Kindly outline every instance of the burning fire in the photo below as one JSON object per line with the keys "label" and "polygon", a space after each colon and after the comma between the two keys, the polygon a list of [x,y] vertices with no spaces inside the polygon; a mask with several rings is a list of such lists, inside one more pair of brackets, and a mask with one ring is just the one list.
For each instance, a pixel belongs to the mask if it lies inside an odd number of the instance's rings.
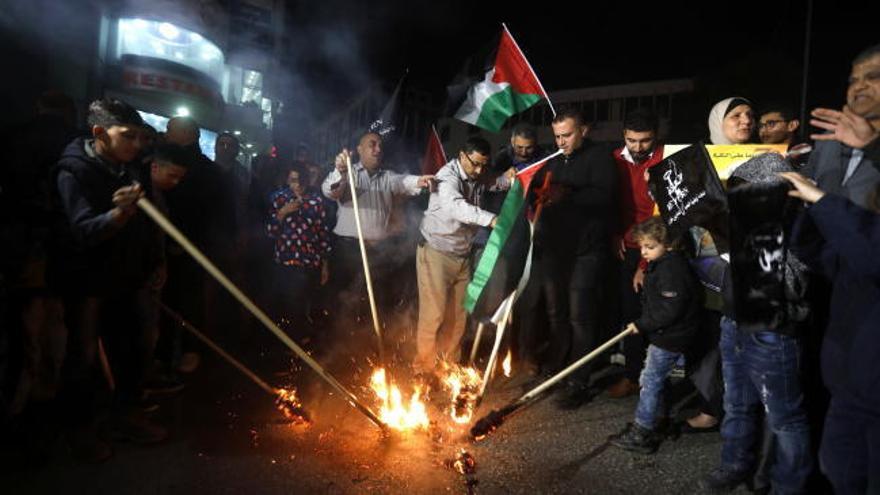
{"label": "burning fire", "polygon": [[481,384],[481,377],[479,371],[472,367],[464,367],[448,363],[443,363],[446,374],[443,380],[444,385],[450,390],[452,402],[450,409],[450,414],[452,418],[456,423],[463,424],[468,423],[472,418],[474,406]]}
{"label": "burning fire", "polygon": [[297,396],[295,388],[290,389],[276,389],[277,395],[276,402],[277,409],[282,412],[287,419],[298,425],[307,425],[312,422]]}
{"label": "burning fire", "polygon": [[511,350],[509,350],[505,358],[502,363],[502,368],[504,376],[509,378],[511,376],[512,366],[511,362],[512,358]]}
{"label": "burning fire", "polygon": [[399,388],[391,383],[389,391],[389,385],[386,380],[386,372],[384,368],[377,368],[371,376],[371,387],[382,403],[379,415],[381,421],[391,428],[402,431],[418,429],[425,429],[430,425],[425,404],[421,399],[421,386],[416,386],[410,399],[408,406],[404,404],[403,396]]}

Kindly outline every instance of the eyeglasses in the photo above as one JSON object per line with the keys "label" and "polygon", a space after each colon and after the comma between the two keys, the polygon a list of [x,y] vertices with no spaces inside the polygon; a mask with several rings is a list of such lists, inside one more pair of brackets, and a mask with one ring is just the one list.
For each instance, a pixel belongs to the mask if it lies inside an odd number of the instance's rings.
{"label": "eyeglasses", "polygon": [[781,123],[785,123],[787,121],[783,120],[767,120],[767,121],[759,123],[759,129],[765,129],[774,127]]}
{"label": "eyeglasses", "polygon": [[463,153],[466,158],[472,167],[477,168],[484,168],[488,167],[489,163],[488,161],[480,163],[475,163],[467,153]]}

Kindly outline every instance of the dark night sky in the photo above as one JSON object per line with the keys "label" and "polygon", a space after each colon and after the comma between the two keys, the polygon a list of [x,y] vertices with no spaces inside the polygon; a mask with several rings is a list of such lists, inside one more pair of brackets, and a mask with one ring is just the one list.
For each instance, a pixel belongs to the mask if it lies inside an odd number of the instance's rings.
{"label": "dark night sky", "polygon": [[[414,0],[407,2],[351,2],[340,0],[292,3],[288,9],[290,46],[286,66],[292,70],[294,83],[287,85],[290,106],[320,114],[355,96],[371,81],[391,86],[406,68],[410,68],[409,83],[440,95],[463,61],[497,32],[502,21],[508,24],[548,91],[600,85],[696,76],[700,97],[709,103],[735,93],[760,101],[781,100],[799,103],[807,1],[791,0],[737,3],[738,8],[719,15],[715,2],[665,1],[643,6],[630,2],[571,2],[539,4],[535,9],[511,8],[512,3]],[[851,58],[861,49],[880,40],[876,26],[878,8],[869,9],[869,2],[833,2],[818,0],[814,6],[809,104],[841,105]]]}

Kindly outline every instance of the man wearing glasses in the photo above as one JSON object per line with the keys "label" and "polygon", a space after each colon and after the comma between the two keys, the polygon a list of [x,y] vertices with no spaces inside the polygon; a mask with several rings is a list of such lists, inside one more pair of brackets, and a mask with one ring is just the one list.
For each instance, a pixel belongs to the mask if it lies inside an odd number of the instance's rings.
{"label": "man wearing glasses", "polygon": [[764,108],[759,120],[759,136],[763,144],[786,144],[790,146],[796,143],[796,134],[800,126],[800,121],[794,115],[790,109],[782,106],[773,105]]}
{"label": "man wearing glasses", "polygon": [[[466,318],[463,302],[465,290],[471,276],[472,244],[479,227],[495,227],[496,215],[481,208],[483,192],[487,186],[479,180],[490,165],[490,145],[484,138],[474,137],[467,140],[457,157],[440,169],[435,177],[437,188],[431,194],[428,206],[420,226],[421,237],[416,257],[419,298],[419,314],[416,339],[417,354],[414,367],[418,372],[432,371],[439,356],[456,363],[460,355],[460,341],[464,332]],[[505,175],[500,177],[490,187],[502,190],[510,188],[510,177]],[[444,330],[443,339],[437,337]]]}

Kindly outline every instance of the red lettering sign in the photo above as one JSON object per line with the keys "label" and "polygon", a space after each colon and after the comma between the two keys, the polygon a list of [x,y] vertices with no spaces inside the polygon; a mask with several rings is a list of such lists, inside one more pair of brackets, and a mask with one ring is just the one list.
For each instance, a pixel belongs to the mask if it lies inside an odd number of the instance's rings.
{"label": "red lettering sign", "polygon": [[190,96],[205,100],[213,104],[222,101],[221,97],[215,90],[190,81],[179,78],[163,72],[132,68],[124,68],[122,75],[122,85],[127,88],[139,90],[160,91]]}

